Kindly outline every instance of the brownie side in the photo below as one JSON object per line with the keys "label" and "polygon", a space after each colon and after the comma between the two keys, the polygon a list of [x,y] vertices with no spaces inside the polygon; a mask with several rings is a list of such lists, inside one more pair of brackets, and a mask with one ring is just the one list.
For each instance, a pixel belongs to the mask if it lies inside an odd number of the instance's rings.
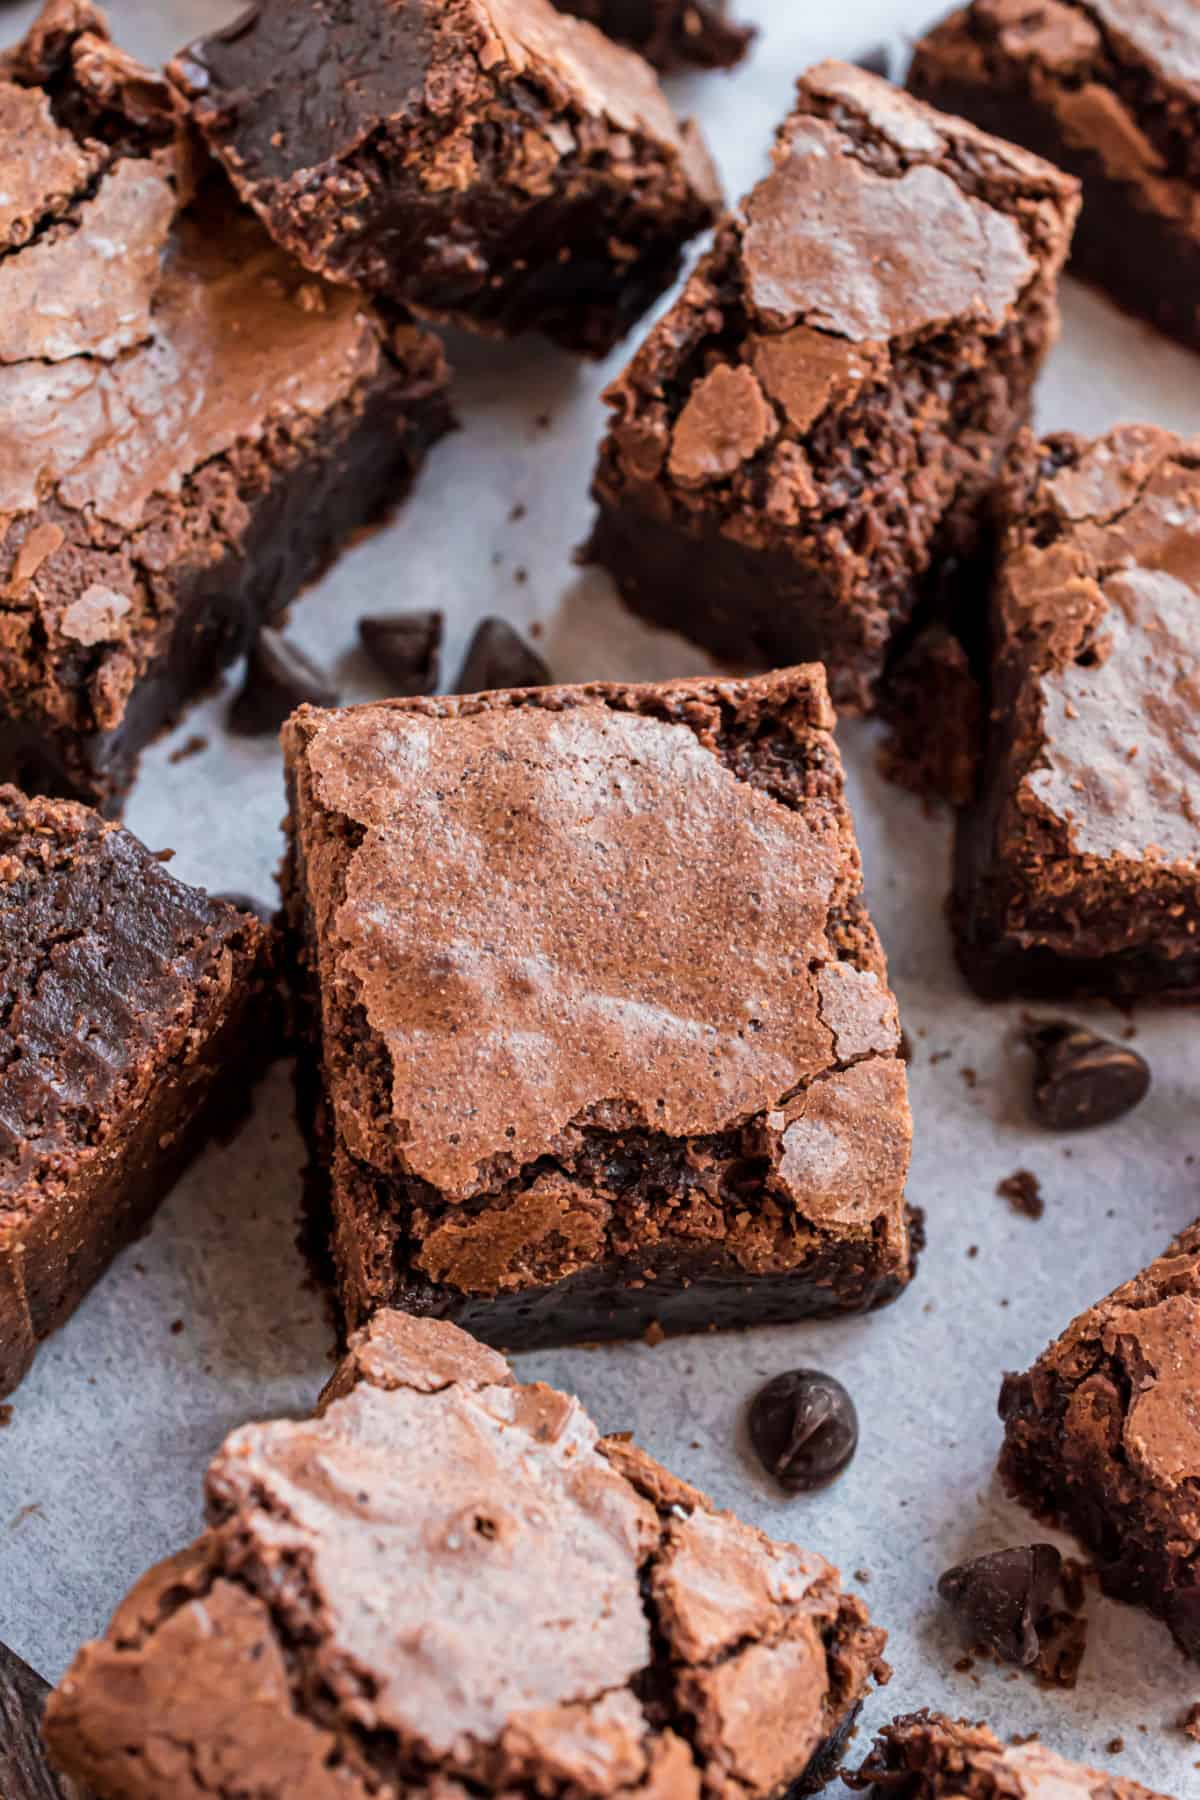
{"label": "brownie side", "polygon": [[822,1558],[740,1524],[623,1438],[601,1439],[579,1403],[545,1386],[519,1386],[502,1360],[450,1326],[383,1313],[356,1339],[313,1420],[250,1426],[230,1437],[208,1472],[208,1531],[194,1546],[148,1573],[120,1606],[105,1638],[84,1648],[47,1706],[46,1737],[55,1762],[109,1800],[189,1800],[210,1794],[285,1792],[317,1800],[362,1800],[367,1793],[461,1800],[470,1792],[693,1800],[720,1787],[759,1800],[805,1791],[822,1772],[874,1680],[885,1680],[884,1636]]}
{"label": "brownie side", "polygon": [[0,787],[0,1307],[0,1392],[11,1391],[27,1370],[39,1342],[64,1322],[121,1246],[136,1236],[202,1140],[221,1105],[232,1105],[269,1048],[275,1017],[271,986],[274,934],[255,919],[177,881],[137,840],[76,803],[24,798],[12,787]]}
{"label": "brownie side", "polygon": [[[714,248],[607,395],[612,417],[592,488],[600,513],[586,554],[608,568],[633,609],[700,642],[718,656],[756,665],[822,658],[839,707],[871,708],[892,646],[942,585],[947,563],[965,563],[976,549],[983,503],[1010,438],[1027,415],[1032,382],[1057,328],[1056,283],[1076,211],[1074,183],[1050,166],[915,103],[864,71],[828,62],[801,79],[796,109],[780,130],[773,172],[720,227]],[[987,246],[980,282],[979,242]]]}
{"label": "brownie side", "polygon": [[959,818],[953,915],[959,964],[983,997],[1090,995],[1188,1001],[1200,991],[1196,932],[1200,915],[1200,769],[1192,743],[1197,703],[1193,672],[1200,643],[1200,445],[1151,427],[1127,426],[1091,442],[1067,435],[1018,443],[1002,491],[998,556],[993,583],[989,695],[983,767],[978,793]]}
{"label": "brownie side", "polygon": [[[910,1127],[885,962],[862,901],[860,869],[820,672],[797,669],[757,680],[547,689],[384,705],[340,715],[301,710],[284,730],[292,808],[284,900],[308,1029],[300,1109],[312,1144],[318,1212],[327,1210],[341,1306],[351,1327],[383,1303],[467,1321],[484,1336],[509,1345],[631,1334],[652,1321],[675,1331],[730,1323],[860,1309],[893,1297],[911,1278],[913,1247],[902,1193]],[[395,1074],[390,1046],[367,1014],[360,985],[344,968],[343,910],[351,887],[374,881],[386,906],[388,875],[352,873],[367,831],[328,796],[329,784],[314,768],[345,727],[360,729],[368,711],[383,741],[406,722],[454,723],[533,710],[592,729],[626,716],[688,727],[686,738],[668,740],[690,764],[704,750],[684,784],[720,780],[723,805],[739,790],[704,771],[708,755],[767,802],[764,832],[798,818],[805,839],[789,851],[785,886],[831,878],[805,975],[818,989],[791,994],[786,1069],[765,1102],[741,1096],[711,1129],[653,1128],[655,1102],[639,1100],[619,1062],[629,1045],[605,1036],[606,1010],[634,1019],[656,990],[654,959],[635,922],[632,953],[652,958],[644,977],[598,976],[612,997],[598,1012],[583,995],[580,1031],[602,1071],[612,1056],[611,1092],[573,1095],[561,1117],[509,1154],[485,1154],[473,1178],[440,1185],[411,1160],[412,1114],[422,1106]],[[561,1025],[523,1054],[551,1080]],[[508,1078],[469,1077],[507,1104],[522,1082],[518,1064]],[[454,966],[461,951],[429,951],[448,974],[449,1018],[455,1017]],[[608,902],[642,919],[655,903],[620,890]],[[855,1169],[852,1195],[823,1161],[824,1147]],[[513,817],[538,816],[538,800],[513,801]],[[458,1076],[442,1071],[441,1092],[462,1093]],[[726,1026],[708,1018],[716,1059]],[[430,978],[415,950],[414,992]],[[451,1115],[442,1129],[451,1145],[461,1136]],[[699,838],[712,833],[698,798]],[[432,1060],[444,1019],[427,1039]],[[748,1039],[732,1032],[732,1057]],[[464,1119],[479,1112],[464,1093]]]}
{"label": "brownie side", "polygon": [[899,1717],[880,1732],[870,1754],[859,1770],[844,1777],[851,1787],[867,1790],[874,1800],[1033,1800],[1052,1794],[1056,1800],[1170,1800],[1169,1796],[1153,1793],[1135,1781],[1068,1761],[1036,1741],[1005,1746],[986,1725],[952,1720],[943,1715],[925,1711]]}
{"label": "brownie side", "polygon": [[707,153],[691,125],[680,125],[646,62],[544,0],[376,1],[353,12],[305,0],[266,0],[231,31],[195,43],[171,68],[198,126],[244,198],[259,211],[275,238],[307,267],[431,316],[499,335],[538,329],[574,351],[603,355],[675,277],[683,243],[712,222],[719,195]]}
{"label": "brownie side", "polygon": [[754,35],[754,28],[738,25],[728,18],[728,0],[555,0],[560,7],[585,19],[614,37],[635,47],[656,67],[667,70],[687,67],[722,68],[733,66],[743,58]]}
{"label": "brownie side", "polygon": [[916,47],[908,84],[920,97],[1045,156],[1081,180],[1085,205],[1072,248],[1072,271],[1107,292],[1117,303],[1193,347],[1200,346],[1200,231],[1197,222],[1197,194],[1200,189],[1200,133],[1196,128],[1198,48],[1195,9],[1185,0],[1139,11],[1100,0],[1043,0],[1031,7],[1018,0],[976,0],[935,27]]}
{"label": "brownie side", "polygon": [[1145,1608],[1166,1621],[1184,1652],[1200,1659],[1200,1464],[1197,1460],[1196,1420],[1200,1362],[1200,1224],[1183,1233],[1161,1258],[1076,1319],[1025,1374],[1006,1376],[999,1401],[1006,1435],[999,1468],[1007,1489],[1040,1517],[1070,1530],[1088,1546],[1105,1591]]}

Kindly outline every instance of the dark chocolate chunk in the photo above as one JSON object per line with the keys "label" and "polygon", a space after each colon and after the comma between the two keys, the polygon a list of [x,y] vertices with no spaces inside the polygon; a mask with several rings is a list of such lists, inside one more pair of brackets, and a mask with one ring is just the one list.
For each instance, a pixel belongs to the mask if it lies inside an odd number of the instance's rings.
{"label": "dark chocolate chunk", "polygon": [[230,707],[229,724],[240,735],[263,735],[277,731],[292,711],[305,702],[324,707],[336,705],[339,696],[322,671],[307,656],[272,627],[262,628],[248,657],[244,684]]}
{"label": "dark chocolate chunk", "polygon": [[364,650],[392,683],[392,697],[413,697],[437,692],[440,666],[439,655],[443,633],[443,614],[438,609],[366,616],[358,621],[358,633]]}
{"label": "dark chocolate chunk", "polygon": [[1024,1217],[1034,1220],[1040,1219],[1044,1215],[1045,1205],[1037,1177],[1030,1170],[1020,1169],[997,1183],[996,1194],[1007,1200],[1014,1211]]}
{"label": "dark chocolate chunk", "polygon": [[1027,1668],[1037,1660],[1040,1648],[1037,1626],[1039,1615],[1047,1610],[1059,1577],[1062,1557],[1052,1545],[1040,1543],[986,1554],[945,1571],[938,1581],[938,1593],[960,1618],[973,1644],[984,1647],[1006,1662]]}
{"label": "dark chocolate chunk", "polygon": [[453,693],[466,694],[502,689],[516,689],[548,686],[553,679],[545,662],[507,622],[490,616],[481,622],[473,636]]}
{"label": "dark chocolate chunk", "polygon": [[891,79],[892,55],[890,47],[885,43],[879,43],[869,48],[854,59],[856,66],[871,74],[887,79]]}
{"label": "dark chocolate chunk", "polygon": [[836,1378],[817,1370],[801,1369],[780,1374],[767,1383],[751,1401],[748,1424],[752,1443],[765,1468],[789,1492],[812,1492],[829,1484],[847,1467],[858,1445],[858,1422],[855,1406],[848,1392]]}
{"label": "dark chocolate chunk", "polygon": [[1067,1021],[1031,1021],[1026,1024],[1025,1039],[1035,1058],[1031,1109],[1038,1122],[1054,1130],[1077,1130],[1108,1123],[1124,1115],[1143,1100],[1150,1086],[1150,1069],[1144,1058],[1126,1044],[1120,1044]]}
{"label": "dark chocolate chunk", "polygon": [[5,1800],[91,1800],[88,1791],[68,1779],[58,1779],[49,1766],[41,1740],[41,1721],[48,1685],[7,1647],[0,1643],[0,1795]]}

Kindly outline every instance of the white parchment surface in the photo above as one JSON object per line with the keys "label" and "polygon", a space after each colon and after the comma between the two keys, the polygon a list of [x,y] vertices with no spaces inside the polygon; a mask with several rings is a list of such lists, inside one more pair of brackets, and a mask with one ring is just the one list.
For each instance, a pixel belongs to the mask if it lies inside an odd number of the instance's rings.
{"label": "white parchment surface", "polygon": [[[1041,1536],[994,1481],[1000,1373],[1025,1365],[1073,1314],[1145,1263],[1200,1212],[1200,1032],[1194,1015],[1137,1015],[1137,1044],[1154,1068],[1149,1099],[1121,1124],[1076,1139],[1039,1133],[1026,1119],[1027,1064],[1014,1038],[1019,1008],[983,1007],[955,975],[943,918],[949,828],[875,775],[873,727],[841,730],[871,901],[915,1053],[910,1075],[917,1133],[909,1194],[928,1212],[929,1245],[916,1283],[892,1309],[858,1320],[520,1357],[520,1369],[577,1391],[605,1429],[631,1428],[653,1454],[747,1518],[870,1576],[863,1592],[891,1635],[892,1687],[869,1702],[858,1744],[885,1715],[926,1705],[989,1720],[1003,1734],[1039,1731],[1047,1742],[1178,1796],[1200,1794],[1199,1749],[1172,1728],[1200,1684],[1160,1626],[1130,1609],[1095,1599],[1087,1655],[1074,1692],[1041,1692],[1031,1678],[985,1664],[956,1673],[962,1647],[937,1608],[936,1574],[961,1556]],[[203,1155],[138,1242],[39,1357],[0,1436],[0,1636],[53,1681],[148,1563],[183,1544],[200,1526],[200,1475],[223,1434],[248,1418],[307,1411],[329,1371],[330,1333],[295,1248],[301,1155],[286,1068],[276,1068],[236,1142]],[[413,499],[389,527],[356,546],[294,610],[291,635],[334,671],[348,700],[384,691],[355,649],[355,619],[366,610],[435,605],[448,613],[447,671],[452,676],[474,620],[489,611],[544,628],[540,644],[557,678],[657,678],[710,668],[700,651],[625,616],[604,576],[571,563],[589,524],[588,482],[603,418],[598,393],[630,349],[586,368],[533,340],[501,347],[453,338],[462,429],[431,456]],[[176,872],[211,888],[270,893],[284,802],[276,744],[232,739],[222,725],[236,670],[224,690],[146,756],[127,821],[153,848],[174,847]],[[763,33],[745,69],[673,82],[679,105],[700,115],[732,196],[758,177],[796,72],[824,55],[855,56],[886,37],[898,48],[930,19],[937,0],[737,0]],[[1094,431],[1126,418],[1193,430],[1200,424],[1200,362],[1068,282],[1063,335],[1039,390],[1040,424]],[[784,1501],[746,1455],[743,1404],[764,1377],[800,1363],[835,1371],[859,1403],[862,1447],[845,1477],[826,1494]],[[238,12],[237,0],[110,0],[114,31],[128,49],[154,61]],[[994,1187],[1020,1166],[1039,1176],[1047,1207],[1038,1224],[1013,1214]],[[0,8],[0,30],[15,37],[36,11],[24,3]],[[174,764],[170,752],[198,732],[209,747]]]}

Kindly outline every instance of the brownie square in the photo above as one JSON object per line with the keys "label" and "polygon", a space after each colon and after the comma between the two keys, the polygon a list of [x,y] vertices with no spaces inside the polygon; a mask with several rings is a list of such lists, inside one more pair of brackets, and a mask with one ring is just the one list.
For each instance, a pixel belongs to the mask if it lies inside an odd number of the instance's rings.
{"label": "brownie square", "polygon": [[1195,1502],[1200,1460],[1200,1235],[1199,1222],[1181,1235],[1161,1258],[1076,1319],[1025,1374],[1006,1376],[999,1401],[1006,1434],[999,1470],[1008,1489],[1040,1518],[1073,1532],[1089,1549],[1105,1592],[1145,1608],[1166,1621],[1185,1654],[1200,1660],[1200,1513]]}
{"label": "brownie square", "polygon": [[529,1794],[680,1800],[733,1791],[747,1800],[781,1800],[820,1785],[874,1679],[886,1680],[883,1633],[820,1555],[766,1538],[654,1462],[625,1436],[602,1438],[577,1400],[543,1385],[519,1385],[504,1361],[449,1325],[386,1312],[355,1342],[312,1419],[247,1425],[219,1450],[206,1479],[208,1529],[194,1545],[150,1571],[120,1606],[104,1638],[83,1648],[47,1706],[46,1736],[55,1761],[106,1800],[178,1800],[202,1794],[303,1796],[305,1800],[465,1800],[466,1796]]}
{"label": "brownie square", "polygon": [[9,786],[0,788],[0,1393],[11,1391],[27,1371],[40,1341],[65,1321],[120,1248],[138,1234],[202,1139],[221,1100],[236,1099],[265,1049],[274,1017],[269,990],[274,934],[257,920],[180,882],[132,836],[77,803],[25,797]]}
{"label": "brownie square", "polygon": [[308,268],[434,317],[498,335],[538,329],[574,352],[604,354],[674,279],[685,242],[712,222],[720,194],[707,152],[691,124],[680,125],[647,62],[543,0],[365,0],[353,7],[316,0],[261,0],[235,26],[194,43],[169,71],[190,100],[193,119],[241,194],[264,219],[275,238]]}
{"label": "brownie square", "polygon": [[280,612],[350,533],[403,494],[427,446],[447,428],[446,369],[437,342],[408,325],[387,329],[353,293],[317,282],[278,252],[217,174],[192,198],[187,152],[170,89],[109,44],[102,17],[84,0],[53,0],[22,44],[0,62],[0,230],[9,245],[0,270],[0,780],[119,809],[142,747],[243,650],[262,619]]}
{"label": "brownie square", "polygon": [[636,47],[654,66],[668,70],[690,66],[710,68],[729,67],[742,59],[755,33],[752,28],[736,24],[728,18],[728,0],[555,0],[561,9],[585,18],[609,34]]}
{"label": "brownie square", "polygon": [[999,538],[991,604],[990,683],[983,768],[977,792],[959,818],[953,915],[959,960],[970,982],[984,997],[1097,995],[1123,999],[1195,1000],[1200,994],[1200,761],[1195,742],[1200,702],[1200,439],[1185,441],[1152,427],[1126,425],[1090,443],[1071,435],[1019,442],[999,505]]}
{"label": "brownie square", "polygon": [[896,1013],[881,949],[863,904],[860,867],[822,672],[810,666],[754,680],[547,688],[296,712],[283,733],[292,806],[285,903],[308,1021],[303,1103],[345,1318],[354,1327],[382,1304],[455,1319],[490,1341],[517,1346],[797,1318],[870,1306],[897,1294],[913,1270],[904,1188],[911,1132]]}
{"label": "brownie square", "polygon": [[612,415],[592,489],[600,511],[589,548],[634,610],[695,640],[721,658],[756,665],[823,659],[839,707],[872,707],[889,650],[943,575],[947,559],[970,557],[997,462],[1028,411],[1032,382],[1057,328],[1056,283],[1076,208],[1074,183],[1047,164],[920,105],[862,69],[826,62],[801,78],[795,109],[779,131],[772,172],[725,223],[680,297],[606,394]]}
{"label": "brownie square", "polygon": [[1052,160],[1081,180],[1085,203],[1072,250],[1072,272],[1095,284],[1121,305],[1192,347],[1200,347],[1200,14],[1193,0],[976,0],[951,15],[917,44],[909,82],[916,93]]}
{"label": "brownie square", "polygon": [[990,1800],[1171,1800],[1170,1796],[1156,1794],[1131,1779],[1070,1762],[1034,1739],[1005,1746],[985,1724],[951,1720],[944,1715],[922,1712],[898,1718],[880,1733],[870,1756],[856,1774],[843,1776],[852,1787],[867,1789],[870,1800]]}

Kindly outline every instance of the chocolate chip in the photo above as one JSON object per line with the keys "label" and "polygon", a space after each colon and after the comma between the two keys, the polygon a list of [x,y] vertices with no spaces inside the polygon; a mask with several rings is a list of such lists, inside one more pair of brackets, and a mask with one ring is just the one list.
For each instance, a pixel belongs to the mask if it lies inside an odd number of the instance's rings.
{"label": "chocolate chip", "polygon": [[437,609],[367,616],[358,621],[358,633],[364,650],[390,680],[393,697],[411,697],[436,693],[440,666],[439,654],[443,635],[443,613]]}
{"label": "chocolate chip", "polygon": [[462,669],[452,693],[467,694],[497,689],[547,686],[553,679],[546,664],[506,621],[492,616],[483,620],[472,638]]}
{"label": "chocolate chip", "polygon": [[987,1554],[947,1570],[938,1580],[938,1593],[957,1614],[973,1644],[986,1648],[1005,1662],[1028,1668],[1037,1660],[1040,1648],[1036,1622],[1048,1607],[1061,1570],[1061,1555],[1052,1545],[1041,1543]]}
{"label": "chocolate chip", "polygon": [[229,709],[230,728],[242,735],[262,735],[277,731],[292,711],[305,702],[320,706],[335,706],[339,697],[325,675],[306,655],[270,627],[262,628],[249,654],[244,683]]}
{"label": "chocolate chip", "polygon": [[256,917],[265,924],[272,924],[275,916],[275,909],[267,903],[247,893],[235,891],[224,891],[213,895],[212,898]]}
{"label": "chocolate chip", "polygon": [[891,50],[887,44],[881,43],[869,48],[854,59],[856,66],[865,71],[886,79],[890,78],[892,62]]}
{"label": "chocolate chip", "polygon": [[1126,1114],[1144,1098],[1150,1085],[1150,1070],[1144,1058],[1126,1044],[1114,1042],[1067,1021],[1030,1021],[1025,1024],[1025,1040],[1035,1057],[1032,1102],[1033,1116],[1043,1125],[1054,1130],[1078,1130],[1110,1122]]}
{"label": "chocolate chip", "polygon": [[818,1370],[800,1369],[777,1375],[756,1394],[749,1408],[748,1422],[751,1441],[763,1465],[787,1492],[811,1492],[828,1485],[847,1467],[858,1445],[858,1423],[855,1405],[843,1385],[835,1378]]}

